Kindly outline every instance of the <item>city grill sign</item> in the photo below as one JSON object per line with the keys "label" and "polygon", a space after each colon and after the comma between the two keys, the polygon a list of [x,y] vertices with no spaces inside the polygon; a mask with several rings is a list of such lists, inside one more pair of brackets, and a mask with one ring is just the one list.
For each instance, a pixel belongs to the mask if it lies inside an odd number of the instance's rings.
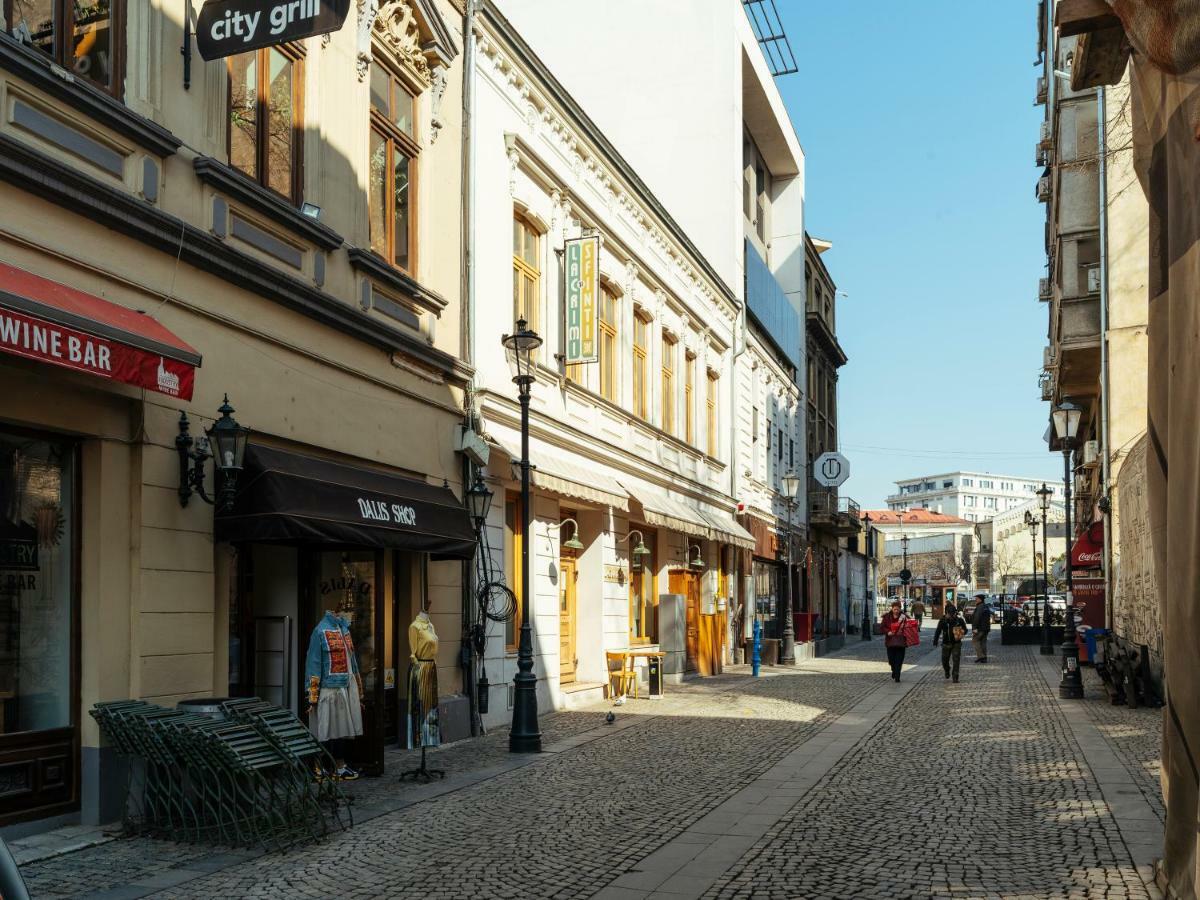
{"label": "city grill sign", "polygon": [[204,60],[212,60],[339,30],[344,23],[349,11],[349,0],[284,0],[274,3],[264,3],[260,0],[212,0],[202,7],[197,18],[196,37],[199,53]]}

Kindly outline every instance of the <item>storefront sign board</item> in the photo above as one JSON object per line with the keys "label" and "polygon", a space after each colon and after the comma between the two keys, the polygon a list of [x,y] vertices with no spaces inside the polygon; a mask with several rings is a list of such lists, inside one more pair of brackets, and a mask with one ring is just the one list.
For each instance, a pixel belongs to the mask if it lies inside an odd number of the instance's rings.
{"label": "storefront sign board", "polygon": [[349,0],[286,0],[265,4],[260,0],[212,0],[201,7],[196,23],[196,42],[201,58],[211,60],[340,30],[349,12]]}
{"label": "storefront sign board", "polygon": [[570,364],[598,362],[597,317],[597,304],[600,291],[599,270],[600,238],[594,235],[565,241],[566,301],[565,305],[566,325],[566,362]]}

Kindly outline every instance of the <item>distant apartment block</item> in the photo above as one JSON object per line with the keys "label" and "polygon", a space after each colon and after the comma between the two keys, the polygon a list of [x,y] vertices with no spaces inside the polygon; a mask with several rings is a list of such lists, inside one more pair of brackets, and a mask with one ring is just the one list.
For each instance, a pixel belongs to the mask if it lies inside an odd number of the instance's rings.
{"label": "distant apartment block", "polygon": [[[1045,483],[1041,479],[989,473],[959,471],[896,481],[897,491],[887,498],[887,507],[895,512],[921,508],[975,522],[988,521],[997,515],[1035,499],[1035,492]],[[1062,484],[1051,481],[1045,482],[1053,491],[1053,498],[1060,501],[1062,497]]]}

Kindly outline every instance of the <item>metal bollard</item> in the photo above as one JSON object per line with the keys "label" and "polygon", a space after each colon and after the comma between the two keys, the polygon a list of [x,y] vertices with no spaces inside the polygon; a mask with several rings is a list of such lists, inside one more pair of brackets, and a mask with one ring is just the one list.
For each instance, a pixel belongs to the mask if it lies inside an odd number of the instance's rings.
{"label": "metal bollard", "polygon": [[760,674],[761,660],[762,628],[761,622],[756,619],[754,623],[753,630],[752,659],[752,675],[757,678]]}

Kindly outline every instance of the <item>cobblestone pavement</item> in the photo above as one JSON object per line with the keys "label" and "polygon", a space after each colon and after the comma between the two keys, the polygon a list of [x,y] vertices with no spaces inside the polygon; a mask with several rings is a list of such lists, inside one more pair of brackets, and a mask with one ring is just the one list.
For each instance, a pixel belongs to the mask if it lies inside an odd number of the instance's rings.
{"label": "cobblestone pavement", "polygon": [[1051,693],[1037,669],[1036,647],[995,647],[988,666],[971,665],[971,654],[965,654],[962,684],[947,683],[937,671],[925,679],[872,734],[849,754],[704,895],[713,898],[897,898],[968,897],[972,898],[1151,897],[1151,893],[1140,878],[1103,799],[1080,758]]}
{"label": "cobblestone pavement", "polygon": [[[1116,828],[1086,770],[1028,648],[995,648],[987,667],[964,662],[963,684],[944,685],[939,670],[902,695],[886,676],[881,643],[853,640],[835,656],[803,662],[790,674],[767,668],[758,680],[739,672],[670,689],[663,701],[632,701],[616,709],[616,726],[602,724],[609,705],[542,717],[548,754],[513,759],[503,731],[431,752],[430,763],[450,770],[449,780],[428,790],[397,781],[394,773],[415,760],[411,754],[389,753],[389,775],[354,784],[358,805],[376,816],[321,845],[283,854],[257,856],[129,838],[24,867],[33,897],[324,897],[537,898],[744,897],[829,898],[1151,897],[1130,863]],[[883,705],[887,714],[829,763],[810,788],[790,792],[773,787],[771,769],[799,748],[818,748],[865,704]],[[1126,765],[1145,772],[1154,721],[1137,711],[1096,706],[1096,723]],[[655,859],[674,854],[691,843],[692,877],[676,878],[652,892],[614,886],[635,883]],[[739,797],[756,791],[763,795],[761,825],[719,836],[704,827]]]}
{"label": "cobblestone pavement", "polygon": [[1162,711],[1159,707],[1141,707],[1137,709],[1110,705],[1099,676],[1091,668],[1083,668],[1084,682],[1088,698],[1095,701],[1086,704],[1086,710],[1098,729],[1130,772],[1135,774],[1135,781],[1140,792],[1155,813],[1161,823],[1166,823],[1160,782]]}

